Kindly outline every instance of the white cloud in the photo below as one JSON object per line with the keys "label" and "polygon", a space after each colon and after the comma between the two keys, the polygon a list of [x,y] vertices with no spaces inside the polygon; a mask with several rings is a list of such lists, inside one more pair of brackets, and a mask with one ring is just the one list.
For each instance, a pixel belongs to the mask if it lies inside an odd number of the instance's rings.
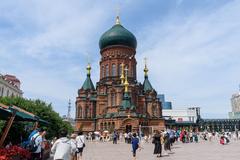
{"label": "white cloud", "polygon": [[[175,105],[175,107],[180,106],[193,105],[202,107],[204,113],[208,112],[215,113],[217,108],[219,114],[227,113],[231,108],[230,105],[230,98],[232,93],[237,86],[236,80],[239,80],[240,65],[237,59],[240,59],[240,55],[239,53],[240,47],[238,42],[240,37],[240,21],[238,21],[238,17],[240,17],[240,4],[237,0],[220,8],[213,10],[207,15],[204,13],[199,12],[199,13],[184,17],[179,17],[176,15],[172,15],[172,18],[167,17],[164,22],[160,22],[152,24],[145,28],[144,32],[148,33],[147,41],[142,39],[139,40],[139,45],[143,46],[139,49],[142,53],[139,57],[141,60],[145,56],[149,58],[150,78],[155,88],[161,92],[165,92]],[[139,65],[143,68],[142,64]]]}

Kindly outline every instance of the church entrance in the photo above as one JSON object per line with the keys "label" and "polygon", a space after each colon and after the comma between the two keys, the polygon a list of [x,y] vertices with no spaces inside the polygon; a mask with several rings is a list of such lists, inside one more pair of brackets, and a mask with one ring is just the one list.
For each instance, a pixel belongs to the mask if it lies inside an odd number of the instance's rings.
{"label": "church entrance", "polygon": [[132,132],[132,125],[126,125],[126,133]]}

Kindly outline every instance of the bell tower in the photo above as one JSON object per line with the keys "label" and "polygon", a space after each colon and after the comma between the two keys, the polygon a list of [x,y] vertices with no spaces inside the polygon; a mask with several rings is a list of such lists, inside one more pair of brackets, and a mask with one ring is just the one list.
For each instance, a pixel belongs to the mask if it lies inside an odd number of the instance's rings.
{"label": "bell tower", "polygon": [[135,36],[121,25],[120,19],[117,15],[115,25],[101,36],[99,43],[101,57],[100,66],[100,83],[111,83],[120,84],[121,82],[121,77],[123,69],[122,65],[124,64],[124,69],[128,67],[128,75],[129,83],[134,83],[136,80],[136,65],[137,63],[135,58],[137,42]]}

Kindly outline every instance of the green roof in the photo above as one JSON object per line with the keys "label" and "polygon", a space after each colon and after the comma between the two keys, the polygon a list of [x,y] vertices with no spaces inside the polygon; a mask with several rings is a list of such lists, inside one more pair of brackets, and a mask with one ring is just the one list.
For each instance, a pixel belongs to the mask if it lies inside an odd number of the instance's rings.
{"label": "green roof", "polygon": [[95,90],[95,88],[90,77],[90,75],[87,75],[86,81],[85,79],[83,86],[82,87],[83,90]]}
{"label": "green roof", "polygon": [[136,49],[137,45],[137,41],[134,35],[120,24],[115,24],[112,28],[105,32],[101,37],[99,41],[99,45],[100,49],[102,49],[109,46],[116,45],[122,45],[130,47]]}
{"label": "green roof", "polygon": [[149,80],[148,81],[148,76],[145,76],[145,79],[143,85],[145,93],[146,91],[150,91],[154,89],[153,88]]}
{"label": "green roof", "polygon": [[123,97],[122,104],[121,105],[123,110],[130,109],[131,107],[131,98],[128,93],[125,92]]}
{"label": "green roof", "polygon": [[125,92],[123,98],[121,106],[121,109],[124,110],[128,109],[132,110],[136,109],[135,104],[134,106],[131,102],[131,98],[128,93]]}

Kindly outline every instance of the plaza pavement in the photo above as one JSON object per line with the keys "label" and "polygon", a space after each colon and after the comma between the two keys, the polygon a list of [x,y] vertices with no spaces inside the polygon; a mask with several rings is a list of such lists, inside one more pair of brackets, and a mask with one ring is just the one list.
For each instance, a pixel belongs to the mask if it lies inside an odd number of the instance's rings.
{"label": "plaza pavement", "polygon": [[[137,160],[155,160],[159,159],[164,160],[240,160],[240,140],[238,141],[233,141],[229,143],[231,144],[225,145],[220,145],[218,141],[208,142],[210,141],[201,141],[198,143],[192,143],[182,144],[181,142],[177,142],[172,148],[173,153],[168,156],[161,157],[156,159],[156,156],[152,154],[154,145],[150,143],[143,143],[143,147],[145,148],[140,151],[137,151]],[[103,142],[105,143],[97,142],[88,142],[84,151],[83,156],[83,160],[132,160],[131,145],[119,142],[121,143],[115,145],[110,142]]]}

